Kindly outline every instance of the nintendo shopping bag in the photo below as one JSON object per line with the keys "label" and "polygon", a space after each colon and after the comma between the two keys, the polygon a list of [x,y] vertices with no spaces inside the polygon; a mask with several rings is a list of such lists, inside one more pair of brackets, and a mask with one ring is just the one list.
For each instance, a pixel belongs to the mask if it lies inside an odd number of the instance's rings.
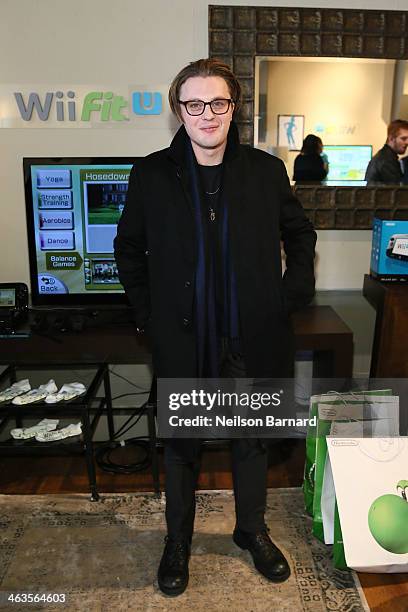
{"label": "nintendo shopping bag", "polygon": [[334,515],[335,497],[333,483],[330,471],[330,461],[327,457],[326,435],[357,437],[363,437],[365,430],[371,435],[397,435],[399,424],[399,402],[397,396],[376,395],[376,393],[383,393],[383,391],[373,391],[368,394],[356,394],[344,395],[337,401],[331,404],[319,404],[316,443],[316,452],[315,483],[313,505],[313,534],[319,539],[327,544],[332,544],[334,535]]}
{"label": "nintendo shopping bag", "polygon": [[[303,483],[302,487],[306,512],[313,517],[313,503],[315,492],[316,450],[317,452],[317,426],[309,425],[306,438],[306,451]],[[318,414],[318,405],[324,403],[334,404],[339,401],[343,394],[334,391],[323,394],[317,394],[310,397],[309,419],[317,418]]]}
{"label": "nintendo shopping bag", "polygon": [[345,559],[348,567],[359,571],[389,573],[408,572],[408,437],[389,437],[385,438],[328,438],[328,449],[332,468],[344,547]]}
{"label": "nintendo shopping bag", "polygon": [[[313,517],[313,504],[315,488],[316,457],[317,445],[317,426],[309,426],[306,438],[306,451],[304,473],[304,477],[302,487],[306,512]],[[339,401],[343,401],[342,398],[352,395],[355,399],[355,393],[362,393],[360,392],[350,392],[342,394],[336,391],[330,391],[324,394],[317,394],[310,397],[309,418],[317,417],[318,413],[318,403],[335,403]],[[382,390],[364,391],[364,395],[386,395],[391,394],[391,389]]]}

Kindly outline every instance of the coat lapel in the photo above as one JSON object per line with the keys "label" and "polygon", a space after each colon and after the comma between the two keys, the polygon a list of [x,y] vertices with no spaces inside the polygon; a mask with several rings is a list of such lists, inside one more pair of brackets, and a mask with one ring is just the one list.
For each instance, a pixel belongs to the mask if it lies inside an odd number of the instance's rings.
{"label": "coat lapel", "polygon": [[250,222],[251,209],[251,203],[248,197],[248,190],[246,182],[248,178],[245,168],[245,164],[243,156],[239,155],[227,161],[225,171],[225,184],[226,196],[228,204],[228,214],[230,222],[230,234],[229,238],[233,259],[237,263],[236,270],[246,270],[248,265],[246,254],[247,238],[247,229]]}
{"label": "coat lapel", "polygon": [[174,167],[174,172],[178,183],[181,187],[184,197],[182,204],[186,206],[191,216],[193,222],[194,214],[193,204],[191,196],[191,178],[188,171],[188,147],[191,146],[185,130],[184,125],[182,125],[177,132],[172,141],[168,150],[168,155]]}

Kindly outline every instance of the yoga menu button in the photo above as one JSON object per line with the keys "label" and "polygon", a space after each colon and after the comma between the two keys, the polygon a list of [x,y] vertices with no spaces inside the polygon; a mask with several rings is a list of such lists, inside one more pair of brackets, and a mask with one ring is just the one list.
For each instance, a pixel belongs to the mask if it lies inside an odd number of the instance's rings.
{"label": "yoga menu button", "polygon": [[71,188],[71,170],[60,168],[62,169],[39,169],[36,171],[37,177],[37,188]]}

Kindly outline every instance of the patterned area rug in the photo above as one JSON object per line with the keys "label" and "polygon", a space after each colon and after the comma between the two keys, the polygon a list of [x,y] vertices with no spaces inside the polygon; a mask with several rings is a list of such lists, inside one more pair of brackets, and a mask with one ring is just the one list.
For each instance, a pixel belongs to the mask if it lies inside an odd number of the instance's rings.
{"label": "patterned area rug", "polygon": [[99,503],[91,503],[85,495],[13,496],[0,495],[0,592],[65,593],[67,604],[11,604],[9,610],[65,610],[93,612],[140,611],[170,611],[253,612],[258,611],[303,612],[360,612],[368,610],[354,581],[354,573],[333,570],[330,549],[312,537],[310,520],[304,513],[300,489],[273,489],[268,492],[267,520],[271,536],[291,560],[292,575],[287,582],[277,585],[270,583],[255,571],[248,553],[237,548],[231,538],[234,522],[234,499],[230,491],[198,493],[198,505],[190,568],[190,582],[187,591],[177,598],[166,597],[157,589],[156,572],[163,548],[164,526],[164,501],[147,494],[105,495]]}

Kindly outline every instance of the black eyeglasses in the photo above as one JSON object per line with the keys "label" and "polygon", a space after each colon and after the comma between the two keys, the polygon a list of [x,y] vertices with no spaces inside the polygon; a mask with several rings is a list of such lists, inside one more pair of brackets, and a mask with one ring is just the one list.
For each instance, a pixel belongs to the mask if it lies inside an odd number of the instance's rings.
{"label": "black eyeglasses", "polygon": [[198,116],[203,114],[207,105],[210,106],[212,112],[217,115],[221,115],[227,113],[233,101],[232,99],[217,98],[209,102],[205,102],[201,100],[195,100],[185,101],[177,100],[180,104],[184,105],[187,113],[192,116]]}

